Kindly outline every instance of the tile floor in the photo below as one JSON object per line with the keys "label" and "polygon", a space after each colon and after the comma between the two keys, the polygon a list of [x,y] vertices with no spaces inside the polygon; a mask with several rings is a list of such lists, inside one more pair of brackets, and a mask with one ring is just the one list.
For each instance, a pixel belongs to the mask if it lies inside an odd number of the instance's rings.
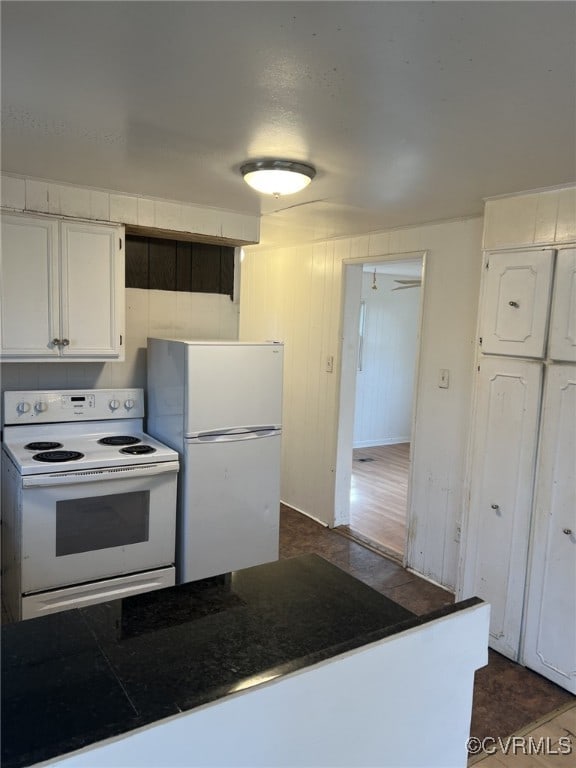
{"label": "tile floor", "polygon": [[[425,613],[453,602],[453,594],[407,571],[396,563],[287,507],[283,507],[281,515],[280,557],[288,557],[307,552],[315,552],[415,613]],[[488,737],[505,737],[515,733],[557,709],[575,701],[573,696],[544,678],[490,650],[488,665],[476,672],[471,733],[481,739]]]}

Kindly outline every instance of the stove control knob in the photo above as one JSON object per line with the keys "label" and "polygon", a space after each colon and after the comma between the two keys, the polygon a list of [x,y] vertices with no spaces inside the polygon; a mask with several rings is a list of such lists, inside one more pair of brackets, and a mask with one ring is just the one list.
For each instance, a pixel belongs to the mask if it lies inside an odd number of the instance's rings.
{"label": "stove control knob", "polygon": [[117,399],[113,399],[109,401],[109,406],[112,411],[113,411],[117,410],[120,406],[121,404],[119,400]]}
{"label": "stove control knob", "polygon": [[124,404],[124,405],[127,410],[131,410],[135,405],[135,401],[132,399],[127,399]]}
{"label": "stove control knob", "polygon": [[22,401],[17,404],[17,408],[16,409],[18,414],[24,414],[30,411],[31,406],[29,402]]}
{"label": "stove control knob", "polygon": [[41,401],[37,401],[34,406],[34,409],[36,413],[42,413],[47,411],[48,409],[48,404],[45,402]]}

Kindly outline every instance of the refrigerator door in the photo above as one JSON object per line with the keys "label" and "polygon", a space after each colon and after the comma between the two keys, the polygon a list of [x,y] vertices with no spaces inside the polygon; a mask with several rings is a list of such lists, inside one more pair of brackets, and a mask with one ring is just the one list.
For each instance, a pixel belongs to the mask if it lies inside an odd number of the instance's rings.
{"label": "refrigerator door", "polygon": [[178,582],[189,582],[278,559],[280,487],[280,433],[258,438],[245,436],[222,440],[191,440],[186,443],[182,477],[181,516],[179,522],[177,561]]}
{"label": "refrigerator door", "polygon": [[183,449],[184,431],[184,416],[186,395],[185,386],[186,355],[187,345],[179,341],[154,338],[149,338],[147,352],[147,391],[148,405],[147,432],[181,453]]}
{"label": "refrigerator door", "polygon": [[282,391],[283,345],[274,343],[254,344],[233,342],[209,344],[192,342],[187,345],[186,375],[188,391],[185,403],[185,438],[191,438],[201,433],[227,431],[238,427],[250,430],[280,426],[282,417]]}
{"label": "refrigerator door", "polygon": [[273,425],[262,426],[244,427],[212,431],[200,432],[195,436],[187,439],[187,444],[194,443],[223,442],[254,439],[258,439],[281,434],[281,429]]}

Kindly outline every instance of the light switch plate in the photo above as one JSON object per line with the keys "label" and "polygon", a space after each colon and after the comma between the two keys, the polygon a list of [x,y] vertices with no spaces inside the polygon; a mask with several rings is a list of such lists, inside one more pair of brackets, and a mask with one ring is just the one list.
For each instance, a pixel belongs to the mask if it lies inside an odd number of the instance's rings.
{"label": "light switch plate", "polygon": [[449,388],[449,369],[440,369],[439,375],[438,386],[441,388]]}

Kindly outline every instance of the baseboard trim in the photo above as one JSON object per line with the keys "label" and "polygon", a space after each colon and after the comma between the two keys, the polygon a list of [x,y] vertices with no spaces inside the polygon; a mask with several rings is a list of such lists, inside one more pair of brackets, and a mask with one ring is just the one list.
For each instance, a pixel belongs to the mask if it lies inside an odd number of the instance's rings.
{"label": "baseboard trim", "polygon": [[420,578],[450,593],[455,595],[455,588],[452,586],[448,586],[439,582],[428,576],[407,565],[406,566],[406,570],[414,574]]}
{"label": "baseboard trim", "polygon": [[406,437],[384,438],[373,440],[355,442],[353,445],[353,450],[357,449],[375,447],[386,445],[392,445],[410,443],[410,436],[404,436]]}
{"label": "baseboard trim", "polygon": [[327,529],[329,527],[327,523],[319,519],[313,515],[306,511],[286,502],[281,499],[281,505],[286,507],[292,510],[304,515]]}

